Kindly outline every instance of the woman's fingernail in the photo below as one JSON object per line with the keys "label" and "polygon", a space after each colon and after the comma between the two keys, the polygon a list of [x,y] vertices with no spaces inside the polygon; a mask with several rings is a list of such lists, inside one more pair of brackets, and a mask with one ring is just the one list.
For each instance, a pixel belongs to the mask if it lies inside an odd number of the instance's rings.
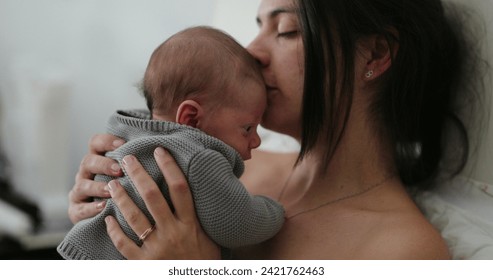
{"label": "woman's fingernail", "polygon": [[128,155],[123,158],[123,163],[128,166],[129,166],[133,163],[135,159],[134,156],[130,155]]}
{"label": "woman's fingernail", "polygon": [[104,208],[106,203],[106,201],[102,201],[96,205],[97,209],[100,210]]}
{"label": "woman's fingernail", "polygon": [[116,139],[118,140],[114,140],[113,143],[112,142],[114,148],[117,148],[121,146],[126,142],[120,139]]}
{"label": "woman's fingernail", "polygon": [[110,223],[111,219],[110,216],[106,216],[108,217],[104,217],[106,218],[104,219],[107,224]]}
{"label": "woman's fingernail", "polygon": [[165,150],[161,147],[159,147],[155,149],[155,154],[159,156],[161,156],[165,155]]}
{"label": "woman's fingernail", "polygon": [[111,194],[111,193],[114,189],[116,185],[114,181],[111,181],[104,187],[105,191],[106,191]]}
{"label": "woman's fingernail", "polygon": [[108,185],[105,185],[103,190],[104,190],[103,198],[104,197],[111,197],[111,195]]}
{"label": "woman's fingernail", "polygon": [[120,166],[118,165],[120,164],[115,163],[111,165],[111,170],[115,173],[119,173],[121,170]]}

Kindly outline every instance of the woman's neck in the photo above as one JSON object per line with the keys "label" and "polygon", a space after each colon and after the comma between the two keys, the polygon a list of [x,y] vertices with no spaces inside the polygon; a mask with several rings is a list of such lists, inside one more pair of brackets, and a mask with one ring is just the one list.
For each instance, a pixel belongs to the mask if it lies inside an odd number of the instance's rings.
{"label": "woman's neck", "polygon": [[321,142],[314,147],[295,168],[280,195],[280,200],[287,208],[289,217],[289,209],[293,208],[292,213],[306,209],[361,192],[397,174],[393,161],[392,146],[389,142],[377,137],[375,132],[366,126],[357,128],[353,125],[348,127],[340,143],[328,164],[324,164],[323,156],[326,146]]}

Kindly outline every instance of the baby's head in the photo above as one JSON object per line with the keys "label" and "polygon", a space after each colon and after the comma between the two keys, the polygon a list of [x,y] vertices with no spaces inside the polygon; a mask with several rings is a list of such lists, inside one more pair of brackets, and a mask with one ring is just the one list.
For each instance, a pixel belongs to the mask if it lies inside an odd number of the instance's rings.
{"label": "baby's head", "polygon": [[250,150],[261,144],[256,129],[262,118],[266,105],[266,95],[264,82],[258,65],[254,58],[239,44],[230,36],[218,30],[207,27],[194,27],[182,31],[172,36],[158,47],[151,56],[144,78],[142,86],[148,107],[154,119],[173,121],[198,128],[210,135],[220,139],[237,150],[245,160],[250,158]]}

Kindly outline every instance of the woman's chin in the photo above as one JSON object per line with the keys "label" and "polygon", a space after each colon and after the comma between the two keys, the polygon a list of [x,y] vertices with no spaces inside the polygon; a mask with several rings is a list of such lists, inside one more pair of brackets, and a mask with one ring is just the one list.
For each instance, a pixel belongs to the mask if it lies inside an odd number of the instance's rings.
{"label": "woman's chin", "polygon": [[300,131],[297,132],[295,128],[297,126],[288,124],[284,121],[282,119],[280,120],[265,118],[265,115],[264,118],[261,124],[262,126],[263,127],[269,130],[282,134],[290,136],[297,139],[297,136],[300,135]]}

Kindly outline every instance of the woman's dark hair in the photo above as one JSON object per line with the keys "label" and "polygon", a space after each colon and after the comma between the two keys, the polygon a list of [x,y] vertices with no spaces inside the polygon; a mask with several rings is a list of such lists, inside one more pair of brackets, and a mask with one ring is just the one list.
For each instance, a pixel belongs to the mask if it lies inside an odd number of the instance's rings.
{"label": "woman's dark hair", "polygon": [[377,82],[377,93],[371,109],[379,131],[390,137],[395,147],[395,161],[403,184],[414,185],[429,182],[437,175],[445,148],[445,127],[452,125],[459,136],[459,156],[452,173],[456,174],[464,168],[469,155],[469,142],[466,128],[455,110],[457,97],[463,87],[460,83],[466,71],[467,50],[462,35],[447,16],[445,9],[440,0],[326,0],[322,1],[298,0],[300,23],[305,52],[305,66],[302,137],[300,159],[310,151],[319,139],[326,139],[328,146],[325,156],[325,163],[329,162],[343,135],[351,108],[354,85],[354,66],[357,41],[366,35],[380,35],[385,37],[392,54],[392,47],[397,45],[396,54],[392,59],[392,65]]}

